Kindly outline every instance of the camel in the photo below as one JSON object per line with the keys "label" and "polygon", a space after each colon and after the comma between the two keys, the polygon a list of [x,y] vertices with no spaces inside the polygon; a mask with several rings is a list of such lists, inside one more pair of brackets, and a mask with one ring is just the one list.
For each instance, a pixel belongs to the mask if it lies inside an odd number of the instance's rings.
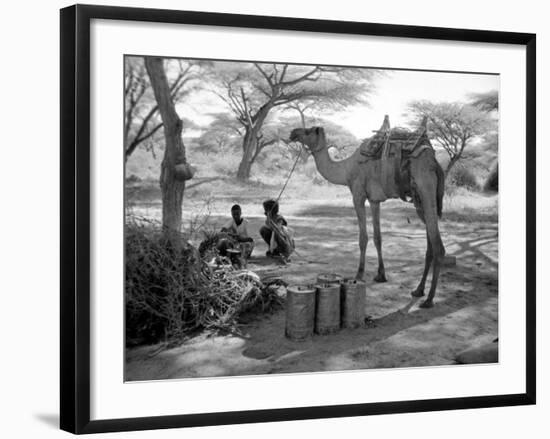
{"label": "camel", "polygon": [[[382,254],[382,240],[380,226],[380,203],[389,198],[397,198],[399,194],[386,195],[382,181],[384,175],[382,159],[362,161],[361,146],[348,158],[335,162],[329,155],[325,133],[323,127],[313,127],[292,129],[289,140],[301,142],[313,155],[319,173],[330,183],[347,186],[351,192],[359,226],[359,240],[360,256],[356,279],[363,279],[365,272],[365,255],[368,239],[366,224],[366,216],[365,201],[368,200],[371,208],[375,245],[378,258],[378,270],[374,280],[378,282],[387,282]],[[435,158],[434,150],[430,147],[421,151],[416,158],[410,157],[409,173],[406,177],[409,183],[408,194],[412,199],[418,215],[426,227],[427,246],[424,269],[420,282],[411,295],[418,298],[424,296],[425,283],[430,268],[433,264],[432,281],[427,299],[419,307],[431,309],[436,291],[440,269],[445,253],[439,230],[438,219],[441,215],[444,186],[444,175],[441,167]],[[387,115],[382,128],[390,128]]]}

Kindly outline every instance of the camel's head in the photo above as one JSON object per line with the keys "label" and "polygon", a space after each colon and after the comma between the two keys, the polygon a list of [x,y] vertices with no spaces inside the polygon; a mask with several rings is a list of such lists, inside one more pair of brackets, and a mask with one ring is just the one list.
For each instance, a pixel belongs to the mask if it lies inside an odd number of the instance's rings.
{"label": "camel's head", "polygon": [[311,128],[297,128],[292,130],[289,137],[289,141],[298,141],[302,143],[313,153],[319,152],[326,147],[326,141],[324,129],[321,127],[313,127]]}

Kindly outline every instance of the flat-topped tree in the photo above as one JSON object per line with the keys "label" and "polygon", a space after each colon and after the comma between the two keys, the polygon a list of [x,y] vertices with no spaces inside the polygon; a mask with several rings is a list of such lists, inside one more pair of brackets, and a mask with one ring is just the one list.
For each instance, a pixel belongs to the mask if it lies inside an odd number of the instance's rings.
{"label": "flat-topped tree", "polygon": [[[487,133],[485,136],[489,149],[494,150],[495,154],[489,173],[484,184],[484,190],[493,191],[498,191],[498,127],[495,122],[495,129],[491,132]],[[496,120],[498,120],[499,102],[499,94],[497,89],[482,93],[474,93],[470,95],[471,104],[486,112]]]}
{"label": "flat-topped tree", "polygon": [[[378,271],[374,281],[385,283],[386,279],[382,251],[382,242],[380,226],[380,203],[389,198],[398,198],[393,194],[386,194],[383,190],[384,173],[381,159],[365,161],[361,159],[361,147],[356,149],[348,158],[337,161],[330,158],[325,130],[321,127],[312,128],[295,128],[290,135],[290,140],[302,142],[313,155],[318,171],[325,179],[334,184],[347,186],[351,192],[359,226],[359,238],[360,258],[356,279],[363,279],[365,271],[365,256],[368,239],[366,224],[366,214],[365,203],[367,199],[371,207],[375,245],[378,257]],[[433,275],[428,297],[421,305],[424,309],[433,306],[433,300],[436,291],[440,268],[445,252],[439,232],[438,219],[441,215],[444,189],[444,174],[435,157],[433,149],[427,147],[415,157],[410,157],[409,169],[411,185],[410,194],[420,218],[426,225],[427,243],[424,271],[419,285],[411,294],[416,297],[423,297],[427,275],[433,264]],[[386,117],[380,131],[385,132],[390,128]],[[418,132],[425,130],[426,126],[421,126]]]}
{"label": "flat-topped tree", "polygon": [[449,160],[445,170],[445,176],[448,176],[451,170],[457,162],[463,158],[466,150],[473,142],[475,138],[491,130],[495,123],[487,113],[475,105],[459,102],[446,102],[412,101],[408,109],[417,121],[423,118],[427,118],[430,124],[430,138],[447,153]]}
{"label": "flat-topped tree", "polygon": [[258,154],[258,147],[262,147],[263,134],[262,129],[270,113],[274,110],[300,100],[316,100],[334,108],[364,101],[366,94],[370,89],[373,71],[359,68],[350,69],[325,66],[304,66],[285,64],[215,62],[210,70],[214,84],[212,89],[227,105],[232,114],[243,127],[242,156],[237,172],[237,178],[241,180],[249,180],[252,165]]}
{"label": "flat-topped tree", "polygon": [[476,93],[472,93],[469,95],[471,104],[486,112],[498,111],[499,107],[499,95],[498,90],[489,90],[491,91]]}

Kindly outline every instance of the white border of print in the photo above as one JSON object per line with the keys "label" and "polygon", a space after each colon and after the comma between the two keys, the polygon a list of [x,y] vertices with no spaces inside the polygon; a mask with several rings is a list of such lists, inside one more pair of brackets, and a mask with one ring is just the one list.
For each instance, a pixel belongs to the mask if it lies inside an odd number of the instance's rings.
{"label": "white border of print", "polygon": [[[508,45],[374,37],[212,27],[94,20],[91,26],[91,254],[91,419],[102,419],[342,404],[525,393],[525,266],[517,261],[525,261],[525,170],[525,48]],[[329,64],[459,71],[492,72],[500,74],[500,133],[499,268],[499,297],[500,363],[493,365],[374,370],[345,372],[254,376],[123,383],[124,339],[123,320],[123,217],[122,90],[124,54],[144,54],[166,56]],[[514,175],[514,180],[506,179],[505,175]]]}

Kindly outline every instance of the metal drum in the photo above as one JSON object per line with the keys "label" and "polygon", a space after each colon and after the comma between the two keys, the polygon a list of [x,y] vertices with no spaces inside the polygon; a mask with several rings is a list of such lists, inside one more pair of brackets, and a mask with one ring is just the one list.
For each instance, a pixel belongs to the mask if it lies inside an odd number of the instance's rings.
{"label": "metal drum", "polygon": [[286,303],[286,316],[285,335],[292,340],[303,340],[312,336],[314,328],[315,310],[315,303],[316,289],[312,286],[291,285],[287,288]]}
{"label": "metal drum", "polygon": [[355,328],[360,327],[364,323],[365,313],[366,290],[366,286],[365,282],[352,279],[345,279],[341,285],[341,317],[342,327],[347,328]]}
{"label": "metal drum", "polygon": [[343,281],[343,277],[340,275],[336,273],[322,273],[318,275],[317,280],[317,284],[321,285],[322,284],[329,284],[340,283]]}
{"label": "metal drum", "polygon": [[340,327],[340,283],[333,283],[329,284],[325,283],[325,284],[316,285],[317,293],[317,302],[315,320],[315,332],[319,334],[330,334],[338,331]]}

